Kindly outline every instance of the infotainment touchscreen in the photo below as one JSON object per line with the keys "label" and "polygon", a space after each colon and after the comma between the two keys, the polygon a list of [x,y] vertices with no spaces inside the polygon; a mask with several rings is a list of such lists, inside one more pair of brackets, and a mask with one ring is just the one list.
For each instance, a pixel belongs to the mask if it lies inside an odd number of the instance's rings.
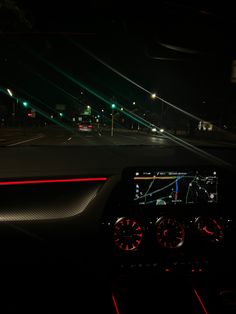
{"label": "infotainment touchscreen", "polygon": [[133,202],[139,205],[152,205],[156,206],[163,205],[168,205],[210,203],[217,203],[218,199],[218,177],[216,171],[173,171],[141,170],[143,171],[134,171],[132,180],[133,188]]}

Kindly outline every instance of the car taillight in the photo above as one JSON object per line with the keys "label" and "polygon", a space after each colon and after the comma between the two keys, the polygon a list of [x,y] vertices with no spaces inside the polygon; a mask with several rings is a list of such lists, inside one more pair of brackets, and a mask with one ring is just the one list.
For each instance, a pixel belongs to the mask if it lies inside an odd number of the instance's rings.
{"label": "car taillight", "polygon": [[93,126],[92,125],[88,125],[88,128],[92,129]]}
{"label": "car taillight", "polygon": [[79,128],[83,128],[83,125],[79,125]]}

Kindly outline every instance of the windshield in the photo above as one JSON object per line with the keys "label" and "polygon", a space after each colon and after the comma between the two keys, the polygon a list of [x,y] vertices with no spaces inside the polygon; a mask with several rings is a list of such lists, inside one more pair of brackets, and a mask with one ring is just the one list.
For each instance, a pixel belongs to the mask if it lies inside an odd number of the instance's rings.
{"label": "windshield", "polygon": [[[236,93],[235,18],[227,12],[220,12],[214,8],[182,5],[164,1],[156,14],[132,16],[122,14],[102,14],[105,7],[100,7],[100,15],[93,16],[94,3],[86,8],[84,17],[51,21],[51,14],[56,10],[62,14],[64,8],[34,7],[24,0],[13,8],[6,3],[0,9],[1,14],[8,17],[0,22],[1,47],[0,52],[0,143],[3,147],[16,146],[126,146],[153,146],[157,147],[180,146],[206,157],[208,148],[217,147],[218,151],[212,155],[223,158],[219,152],[227,147],[234,148],[236,136]],[[47,22],[53,27],[47,27]],[[69,13],[74,11],[72,6]]]}

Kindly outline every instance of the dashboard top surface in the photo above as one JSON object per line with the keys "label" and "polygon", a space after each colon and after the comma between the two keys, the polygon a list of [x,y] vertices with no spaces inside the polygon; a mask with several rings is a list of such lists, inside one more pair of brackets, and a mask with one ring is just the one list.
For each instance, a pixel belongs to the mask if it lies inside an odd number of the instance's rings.
{"label": "dashboard top surface", "polygon": [[[0,178],[21,178],[65,176],[108,176],[121,173],[125,168],[134,166],[139,167],[144,165],[150,167],[167,167],[171,166],[196,168],[204,165],[211,167],[215,164],[213,161],[205,159],[178,146],[165,146],[161,147],[149,146],[133,146],[88,146],[84,147],[76,146],[52,146],[36,147],[32,146],[18,147],[0,148]],[[214,149],[209,147],[205,150],[229,162],[234,166],[236,158],[236,150],[224,148]]]}

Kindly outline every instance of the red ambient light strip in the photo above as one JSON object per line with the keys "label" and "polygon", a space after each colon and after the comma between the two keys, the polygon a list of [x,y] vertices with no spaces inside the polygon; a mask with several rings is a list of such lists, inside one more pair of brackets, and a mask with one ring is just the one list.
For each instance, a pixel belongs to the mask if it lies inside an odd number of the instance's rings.
{"label": "red ambient light strip", "polygon": [[208,312],[205,307],[205,306],[198,293],[196,289],[193,289],[196,296],[203,310],[204,314],[208,314]]}
{"label": "red ambient light strip", "polygon": [[112,299],[116,314],[120,314],[117,304],[114,294],[113,292],[112,295]]}
{"label": "red ambient light strip", "polygon": [[5,181],[0,182],[0,186],[11,185],[21,185],[34,184],[38,184],[57,183],[61,183],[80,182],[90,182],[105,181],[108,179],[104,177],[98,177],[96,178],[79,178],[61,179],[46,179],[32,180],[14,181]]}

